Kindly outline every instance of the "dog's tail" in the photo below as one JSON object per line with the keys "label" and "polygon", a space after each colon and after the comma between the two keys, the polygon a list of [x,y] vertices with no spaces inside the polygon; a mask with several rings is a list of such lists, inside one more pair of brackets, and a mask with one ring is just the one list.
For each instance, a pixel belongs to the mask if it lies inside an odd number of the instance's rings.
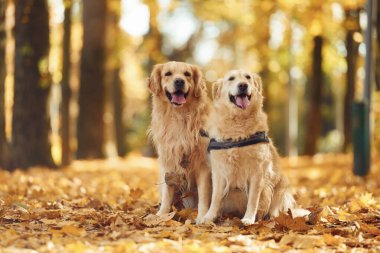
{"label": "dog's tail", "polygon": [[287,212],[289,208],[290,209],[294,209],[296,206],[296,202],[293,196],[288,187],[287,179],[283,178],[282,178],[279,183],[275,188],[273,197],[269,212],[271,217],[276,217],[278,216],[280,212]]}
{"label": "dog's tail", "polygon": [[289,209],[292,209],[296,207],[296,202],[292,194],[287,190],[288,191],[285,191],[283,196],[283,200],[280,206],[280,211],[285,212]]}

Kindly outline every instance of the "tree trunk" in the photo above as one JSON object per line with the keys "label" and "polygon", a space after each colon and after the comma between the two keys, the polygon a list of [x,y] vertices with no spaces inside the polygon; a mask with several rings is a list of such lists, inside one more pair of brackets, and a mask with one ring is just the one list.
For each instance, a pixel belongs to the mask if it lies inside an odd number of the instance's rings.
{"label": "tree trunk", "polygon": [[[146,62],[144,68],[147,72],[152,70],[154,65],[160,63],[164,62],[167,60],[166,56],[162,53],[163,37],[159,30],[158,20],[159,12],[159,5],[157,1],[145,1],[149,8],[150,17],[149,18],[149,26],[150,28],[148,33],[144,37],[144,43],[142,47],[142,52],[151,52],[150,56]],[[151,140],[148,137],[148,142],[146,146],[142,150],[143,156],[153,157],[157,157],[157,153]],[[152,99],[149,95],[147,103],[149,104],[149,108],[152,108]],[[150,73],[145,73],[148,75]]]}
{"label": "tree trunk", "polygon": [[122,157],[126,155],[127,151],[126,140],[126,130],[124,126],[123,117],[124,99],[124,95],[122,87],[122,83],[120,79],[119,72],[120,74],[120,67],[113,70],[112,90],[114,122],[114,129],[115,133],[116,145],[118,156]]}
{"label": "tree trunk", "polygon": [[348,148],[352,141],[352,113],[351,109],[352,107],[352,103],[354,99],[355,91],[356,76],[357,66],[356,66],[358,55],[358,51],[359,43],[354,40],[354,33],[359,31],[360,27],[359,22],[359,10],[355,11],[349,10],[351,11],[346,11],[347,19],[354,19],[350,22],[357,24],[352,28],[347,30],[346,39],[346,48],[347,52],[346,59],[347,66],[346,81],[346,91],[344,101],[344,136],[343,151],[347,152]]}
{"label": "tree trunk", "polygon": [[5,18],[6,4],[6,0],[0,0],[0,168],[5,168],[5,154],[6,144],[5,121],[5,78],[6,74],[5,61],[5,49],[6,35]]}
{"label": "tree trunk", "polygon": [[376,26],[377,34],[377,44],[376,57],[376,61],[375,65],[376,69],[375,78],[376,82],[377,90],[380,90],[380,4],[378,1],[377,6],[377,22]]}
{"label": "tree trunk", "polygon": [[107,9],[106,0],[83,0],[83,45],[81,63],[81,73],[80,80],[79,103],[78,130],[77,132],[78,142],[77,158],[81,159],[98,158],[104,157],[103,148],[104,126],[103,118],[104,110],[105,87],[104,83],[105,71],[104,65],[105,59],[105,51],[106,11]]}
{"label": "tree trunk", "polygon": [[107,56],[107,76],[106,80],[107,90],[107,109],[112,112],[113,118],[111,130],[108,133],[109,138],[114,141],[116,147],[117,155],[121,157],[125,156],[127,152],[126,143],[126,128],[123,120],[124,110],[124,99],[123,84],[120,76],[121,62],[120,58],[122,41],[121,33],[119,25],[121,12],[121,0],[109,0],[108,3],[110,7],[107,14],[107,35],[108,41],[107,47],[108,51]]}
{"label": "tree trunk", "polygon": [[317,150],[317,142],[320,134],[321,124],[321,113],[322,93],[323,83],[322,60],[323,37],[319,35],[314,38],[313,59],[312,76],[310,92],[310,102],[308,116],[306,136],[305,151],[305,155],[314,155]]}
{"label": "tree trunk", "polygon": [[70,61],[71,49],[70,45],[71,37],[71,20],[72,4],[71,0],[65,2],[64,18],[63,53],[62,79],[61,90],[62,95],[61,112],[61,132],[62,144],[61,149],[62,165],[64,166],[69,164],[71,160],[70,137],[70,107],[71,91],[69,82],[70,78],[70,68],[71,66]]}
{"label": "tree trunk", "polygon": [[14,92],[14,100],[12,128],[12,154],[13,166],[16,168],[25,168],[36,165],[53,166],[49,141],[49,118],[47,112],[47,102],[50,86],[50,78],[48,70],[49,36],[49,22],[47,1],[43,0],[38,1],[32,0],[15,0],[15,51]]}

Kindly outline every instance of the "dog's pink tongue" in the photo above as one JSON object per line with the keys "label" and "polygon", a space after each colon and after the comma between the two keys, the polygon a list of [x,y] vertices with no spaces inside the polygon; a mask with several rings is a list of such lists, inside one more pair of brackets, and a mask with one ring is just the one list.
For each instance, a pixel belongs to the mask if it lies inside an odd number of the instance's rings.
{"label": "dog's pink tongue", "polygon": [[186,103],[185,95],[183,94],[172,94],[172,97],[171,102],[174,103],[178,104],[182,104]]}
{"label": "dog's pink tongue", "polygon": [[237,96],[236,99],[236,104],[244,110],[247,108],[250,102],[249,101],[248,96]]}

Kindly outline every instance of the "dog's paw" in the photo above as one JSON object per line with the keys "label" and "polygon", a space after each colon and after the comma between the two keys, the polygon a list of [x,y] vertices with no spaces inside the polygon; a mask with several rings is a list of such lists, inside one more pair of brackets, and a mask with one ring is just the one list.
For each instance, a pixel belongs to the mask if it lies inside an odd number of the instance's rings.
{"label": "dog's paw", "polygon": [[205,224],[212,223],[216,218],[216,217],[212,215],[206,214],[206,215],[202,217],[203,216],[198,216],[196,219],[196,224]]}
{"label": "dog's paw", "polygon": [[156,214],[157,216],[161,216],[166,214],[170,212],[165,211],[167,210],[162,210],[160,209]]}
{"label": "dog's paw", "polygon": [[241,220],[243,224],[247,226],[249,225],[253,225],[255,223],[255,219],[254,217],[252,218],[245,218],[245,217]]}

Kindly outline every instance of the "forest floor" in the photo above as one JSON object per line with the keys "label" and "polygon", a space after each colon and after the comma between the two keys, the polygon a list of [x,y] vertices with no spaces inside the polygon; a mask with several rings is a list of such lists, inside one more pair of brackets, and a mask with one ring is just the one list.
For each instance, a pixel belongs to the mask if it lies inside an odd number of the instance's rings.
{"label": "forest floor", "polygon": [[284,171],[291,181],[297,200],[301,207],[310,209],[312,214],[306,217],[292,218],[291,213],[283,214],[278,218],[260,222],[251,226],[243,226],[238,218],[224,217],[213,225],[195,225],[192,221],[196,213],[190,210],[175,211],[164,217],[153,216],[158,206],[158,170],[156,160],[130,155],[126,160],[74,162],[72,166],[59,170],[51,170],[40,168],[34,168],[27,171],[0,172],[0,252],[42,252],[274,252],[278,251],[323,252],[335,251],[380,252],[380,161],[375,161],[371,174],[364,179],[353,176],[350,156],[342,155],[327,155],[310,158],[300,158],[296,161],[283,160]]}

